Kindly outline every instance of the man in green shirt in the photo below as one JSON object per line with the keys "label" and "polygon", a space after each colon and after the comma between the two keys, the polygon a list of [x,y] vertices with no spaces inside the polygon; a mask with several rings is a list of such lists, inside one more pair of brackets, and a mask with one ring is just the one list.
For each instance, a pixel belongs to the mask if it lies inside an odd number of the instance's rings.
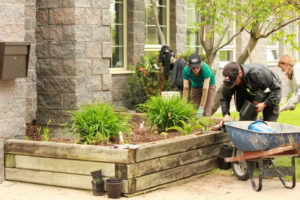
{"label": "man in green shirt", "polygon": [[207,116],[211,116],[216,92],[215,79],[214,75],[209,65],[208,66],[205,62],[201,62],[200,56],[197,54],[192,54],[189,59],[189,65],[184,68],[183,73],[183,97],[187,101],[189,89],[189,80],[191,80],[191,99],[192,101],[198,109],[198,117]]}

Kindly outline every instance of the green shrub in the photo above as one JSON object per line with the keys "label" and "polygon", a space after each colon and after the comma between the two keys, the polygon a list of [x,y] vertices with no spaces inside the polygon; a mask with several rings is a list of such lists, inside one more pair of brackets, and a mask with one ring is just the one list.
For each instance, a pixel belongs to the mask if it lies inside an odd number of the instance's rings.
{"label": "green shrub", "polygon": [[78,143],[90,144],[94,144],[112,141],[112,140],[116,140],[119,136],[119,132],[128,133],[130,130],[129,121],[130,116],[126,116],[121,113],[115,113],[114,107],[107,103],[100,102],[96,102],[88,105],[84,105],[79,109],[75,111],[71,112],[71,130],[74,134],[78,141]]}
{"label": "green shrub", "polygon": [[134,66],[131,66],[131,70],[135,72],[129,76],[128,81],[127,91],[129,95],[129,98],[131,102],[131,105],[135,107],[137,105],[143,103],[152,96],[158,96],[162,90],[170,90],[170,81],[164,79],[162,69],[155,69],[154,65],[158,57],[156,56],[150,58],[144,57],[140,57],[140,61]]}
{"label": "green shrub", "polygon": [[204,127],[200,124],[199,125],[195,119],[193,119],[191,120],[190,121],[186,123],[187,122],[181,121],[181,122],[183,126],[184,127],[178,126],[173,126],[169,128],[166,129],[168,130],[176,130],[182,132],[183,135],[190,135],[193,131],[193,130],[197,128],[200,129]]}
{"label": "green shrub", "polygon": [[168,99],[163,98],[159,96],[152,97],[143,104],[140,104],[138,109],[142,112],[146,114],[147,118],[151,123],[151,130],[153,130],[154,126],[157,126],[159,132],[165,131],[168,128],[174,126],[181,126],[183,125],[181,121],[187,121],[195,116],[196,110],[191,103],[186,104],[182,98],[175,97]]}

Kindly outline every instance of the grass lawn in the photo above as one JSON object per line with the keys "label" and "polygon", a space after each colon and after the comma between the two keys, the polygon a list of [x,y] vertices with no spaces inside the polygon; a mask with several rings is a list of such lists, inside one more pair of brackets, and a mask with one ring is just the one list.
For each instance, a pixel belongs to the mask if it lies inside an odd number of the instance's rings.
{"label": "grass lawn", "polygon": [[[284,111],[280,113],[278,120],[279,123],[289,124],[295,126],[299,126],[300,128],[300,105],[299,103],[296,107],[296,109],[292,111]],[[286,157],[282,157],[284,158],[278,158],[274,159],[276,165],[279,166],[290,166],[291,159]],[[295,159],[296,163],[296,180],[300,181],[300,158],[297,158]],[[235,120],[239,120],[239,116],[238,112],[231,112],[231,118]],[[222,115],[221,113],[217,113],[212,116],[214,117],[222,117]],[[287,180],[291,180],[291,177],[286,177]]]}

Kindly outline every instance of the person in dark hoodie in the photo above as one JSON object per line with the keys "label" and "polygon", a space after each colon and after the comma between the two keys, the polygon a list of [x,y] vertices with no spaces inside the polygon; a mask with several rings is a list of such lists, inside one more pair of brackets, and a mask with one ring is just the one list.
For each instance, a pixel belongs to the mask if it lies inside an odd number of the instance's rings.
{"label": "person in dark hoodie", "polygon": [[239,64],[234,62],[230,62],[224,67],[223,71],[224,81],[223,79],[224,86],[221,95],[220,99],[222,112],[224,121],[231,121],[230,112],[230,102],[234,94],[235,96],[235,103],[237,111],[240,112],[245,102],[246,101],[250,102],[255,108],[256,113],[254,113],[253,117],[250,119],[240,115],[240,120],[256,120],[258,113],[262,112],[263,120],[266,121],[277,121],[279,114],[279,105],[281,98],[281,81],[277,74],[276,74],[263,65],[257,63],[243,64]]}

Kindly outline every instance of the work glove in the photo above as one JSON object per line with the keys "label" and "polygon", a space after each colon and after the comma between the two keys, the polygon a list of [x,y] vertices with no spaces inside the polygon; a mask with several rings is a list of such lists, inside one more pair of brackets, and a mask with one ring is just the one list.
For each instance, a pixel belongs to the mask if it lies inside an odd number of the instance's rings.
{"label": "work glove", "polygon": [[197,117],[199,118],[203,117],[204,108],[203,107],[199,107],[198,111],[197,112]]}

